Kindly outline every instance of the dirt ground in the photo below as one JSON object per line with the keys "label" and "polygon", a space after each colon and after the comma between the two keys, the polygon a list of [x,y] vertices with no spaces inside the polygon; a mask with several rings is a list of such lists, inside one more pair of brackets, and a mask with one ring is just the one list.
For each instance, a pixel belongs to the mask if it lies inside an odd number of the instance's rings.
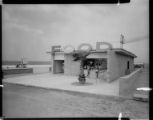
{"label": "dirt ground", "polygon": [[[123,117],[128,117],[134,119],[149,119],[149,104],[150,103],[146,102],[135,101],[131,99],[125,99],[116,97],[108,96],[102,96],[90,95],[79,93],[68,92],[64,92],[39,88],[33,87],[28,87],[20,85],[6,84],[5,82],[3,90],[3,116],[9,118],[22,118],[26,117],[31,118],[36,117],[34,118],[45,117],[98,117],[118,117],[121,112]],[[148,69],[144,69],[144,70],[140,75],[137,80],[136,87],[145,87],[149,85],[149,73]],[[12,77],[17,75],[12,75],[14,76],[5,76],[8,77]]]}
{"label": "dirt ground", "polygon": [[136,101],[132,100],[122,99],[116,97],[100,96],[95,96],[78,93],[64,92],[50,90],[32,87],[28,87],[17,85],[5,84],[5,86],[3,90],[3,113],[5,117],[17,118],[23,117],[21,118],[28,117],[32,118],[34,117],[38,118],[41,117],[118,117],[121,112],[123,117],[127,117],[141,119],[147,119],[149,116],[149,103]]}

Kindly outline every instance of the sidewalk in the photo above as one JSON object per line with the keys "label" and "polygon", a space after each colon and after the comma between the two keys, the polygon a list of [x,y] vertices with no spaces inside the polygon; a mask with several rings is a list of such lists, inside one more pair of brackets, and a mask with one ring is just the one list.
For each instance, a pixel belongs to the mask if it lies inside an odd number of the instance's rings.
{"label": "sidewalk", "polygon": [[3,79],[3,83],[19,84],[21,85],[32,86],[44,88],[49,89],[54,89],[68,91],[80,92],[87,93],[95,94],[100,95],[104,95],[119,96],[119,81],[117,81],[117,80],[111,83],[107,83],[107,82],[101,80],[89,79],[87,77],[86,83],[85,85],[81,85],[78,83],[78,79],[77,76],[67,76],[60,74],[52,75],[54,74],[49,73],[45,73],[43,74],[32,74],[23,76],[19,76],[15,77],[5,78]]}
{"label": "sidewalk", "polygon": [[[4,77],[3,82],[3,83],[7,83],[23,85],[27,86],[42,87],[40,88],[59,90],[66,91],[70,91],[77,92],[95,94],[100,95],[119,96],[119,80],[115,80],[114,82],[110,83],[108,83],[102,80],[90,79],[87,78],[86,80],[86,84],[84,85],[79,84],[78,81],[78,77],[76,76],[68,76],[61,74],[44,73],[42,74],[33,74],[18,76],[19,75],[11,76],[12,75]],[[149,71],[148,69],[144,69],[142,73],[139,76],[136,81],[135,88],[142,87],[148,87],[149,85]]]}

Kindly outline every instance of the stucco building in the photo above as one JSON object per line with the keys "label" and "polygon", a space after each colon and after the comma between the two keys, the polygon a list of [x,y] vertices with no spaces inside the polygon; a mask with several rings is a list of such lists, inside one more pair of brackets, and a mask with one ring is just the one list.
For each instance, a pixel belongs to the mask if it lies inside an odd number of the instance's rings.
{"label": "stucco building", "polygon": [[[110,82],[122,76],[126,75],[130,73],[134,70],[134,58],[137,56],[132,53],[124,49],[118,48],[112,48],[112,46],[110,46],[106,49],[100,49],[100,45],[104,45],[103,44],[102,42],[97,42],[96,47],[96,49],[92,49],[89,51],[90,53],[86,58],[84,65],[84,70],[87,77],[92,78],[104,80],[108,82]],[[53,45],[51,54],[52,62],[52,73],[54,74],[58,74],[62,73],[66,75],[71,75],[78,76],[80,72],[80,61],[74,61],[74,59],[73,54],[78,51],[76,50],[71,51],[73,52],[65,52],[60,49],[60,47],[61,46],[54,46]],[[109,43],[103,43],[107,45]],[[59,48],[59,49],[55,49],[55,48]]]}

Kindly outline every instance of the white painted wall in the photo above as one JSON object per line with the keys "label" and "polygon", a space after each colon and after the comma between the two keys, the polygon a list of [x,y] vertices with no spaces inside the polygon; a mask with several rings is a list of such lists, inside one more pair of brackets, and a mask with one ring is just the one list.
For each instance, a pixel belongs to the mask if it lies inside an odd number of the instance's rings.
{"label": "white painted wall", "polygon": [[109,80],[111,81],[116,79],[120,77],[125,75],[125,71],[127,68],[127,61],[130,61],[130,71],[133,71],[134,70],[134,66],[133,62],[134,64],[134,59],[130,57],[121,55],[120,54],[116,54],[115,52],[110,50],[108,53],[108,73],[109,75],[108,80]]}
{"label": "white painted wall", "polygon": [[56,53],[55,54],[54,60],[64,60],[64,54]]}
{"label": "white painted wall", "polygon": [[71,54],[66,54],[68,55],[65,55],[64,70],[64,74],[69,75],[79,75],[80,71],[80,61],[73,61],[74,58],[73,57]]}

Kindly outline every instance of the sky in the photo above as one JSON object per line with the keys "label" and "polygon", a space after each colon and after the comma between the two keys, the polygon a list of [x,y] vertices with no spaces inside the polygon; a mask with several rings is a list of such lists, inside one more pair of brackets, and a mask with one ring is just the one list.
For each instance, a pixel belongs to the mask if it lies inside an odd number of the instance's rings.
{"label": "sky", "polygon": [[70,45],[74,46],[77,50],[78,45],[82,43],[87,43],[91,44],[95,49],[96,45],[96,42],[108,42],[112,44],[114,48],[120,48],[120,34],[123,34],[126,42],[123,47],[123,48],[132,52],[138,56],[135,60],[137,62],[149,62],[149,0],[131,0],[131,2],[129,3],[117,5],[118,4],[45,4],[33,5],[2,5],[2,10],[2,60],[14,61],[19,60],[23,57],[30,61],[51,61],[50,55],[45,52],[47,51],[51,51],[51,46],[56,45],[62,45],[60,46]]}

